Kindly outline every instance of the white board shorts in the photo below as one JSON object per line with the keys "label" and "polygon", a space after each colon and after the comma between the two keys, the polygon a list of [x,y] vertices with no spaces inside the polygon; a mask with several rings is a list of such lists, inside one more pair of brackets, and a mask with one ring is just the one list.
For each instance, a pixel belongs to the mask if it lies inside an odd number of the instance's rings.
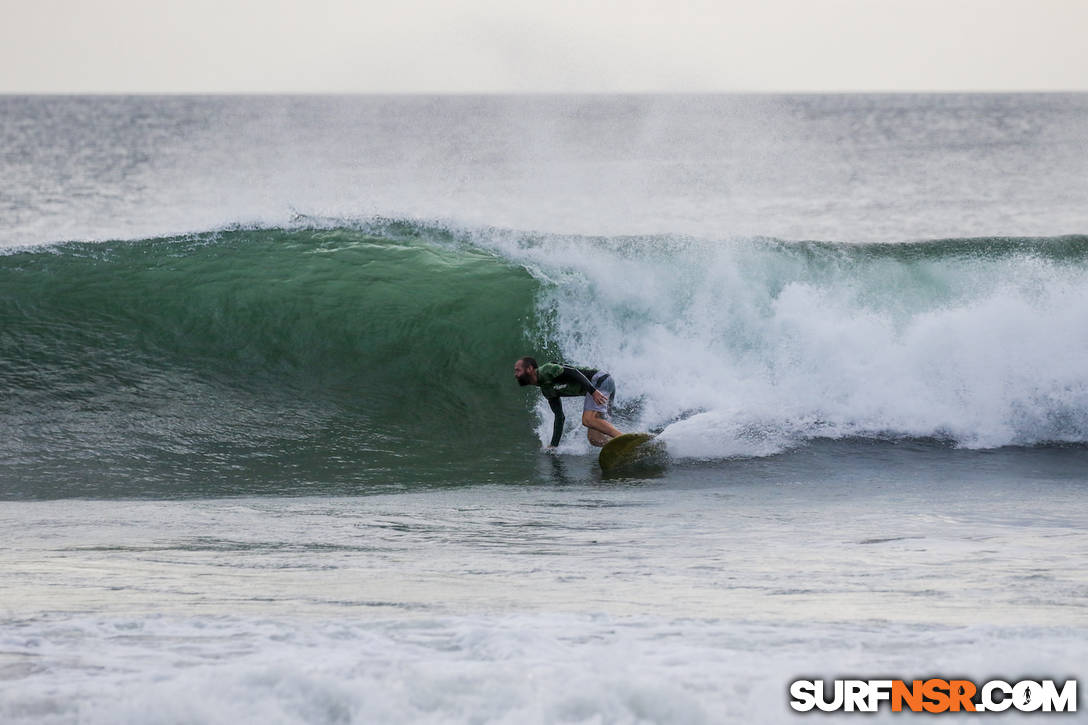
{"label": "white board shorts", "polygon": [[608,398],[605,405],[598,404],[594,399],[592,393],[585,395],[584,412],[593,411],[599,412],[608,417],[611,413],[612,402],[614,398],[616,389],[614,380],[609,373],[602,371],[598,371],[592,378],[590,382]]}

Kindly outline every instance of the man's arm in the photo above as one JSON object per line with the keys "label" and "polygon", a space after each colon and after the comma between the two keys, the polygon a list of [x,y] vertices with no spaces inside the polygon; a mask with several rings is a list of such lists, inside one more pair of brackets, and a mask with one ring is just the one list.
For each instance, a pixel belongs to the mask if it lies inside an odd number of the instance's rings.
{"label": "man's arm", "polygon": [[563,432],[565,418],[561,398],[557,397],[547,399],[550,407],[554,415],[553,432],[550,447],[556,447],[558,444]]}
{"label": "man's arm", "polygon": [[593,393],[596,389],[589,379],[578,369],[570,366],[563,366],[563,370],[560,374],[556,376],[555,380],[559,382],[564,382],[577,383],[581,385],[587,394]]}
{"label": "man's arm", "polygon": [[600,390],[595,387],[585,374],[576,368],[568,366],[563,366],[563,371],[555,377],[555,380],[562,382],[578,383],[584,390],[588,394],[592,395],[594,399],[598,404],[603,405],[607,403],[607,397]]}

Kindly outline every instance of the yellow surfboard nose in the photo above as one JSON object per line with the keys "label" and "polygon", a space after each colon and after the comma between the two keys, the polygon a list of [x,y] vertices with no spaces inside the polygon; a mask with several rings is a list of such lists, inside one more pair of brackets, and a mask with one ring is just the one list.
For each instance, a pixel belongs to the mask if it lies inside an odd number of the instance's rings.
{"label": "yellow surfboard nose", "polygon": [[655,435],[647,433],[628,433],[612,439],[602,447],[599,456],[599,465],[603,471],[608,472],[643,460],[652,457],[656,459],[663,455],[665,446],[664,441],[657,441]]}

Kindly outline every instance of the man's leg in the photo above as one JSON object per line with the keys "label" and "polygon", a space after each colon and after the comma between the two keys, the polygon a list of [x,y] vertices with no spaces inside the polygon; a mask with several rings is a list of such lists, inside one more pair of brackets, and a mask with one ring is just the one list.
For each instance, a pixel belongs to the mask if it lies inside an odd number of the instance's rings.
{"label": "man's leg", "polygon": [[587,410],[583,412],[582,421],[583,425],[587,427],[587,436],[590,443],[595,446],[600,447],[604,446],[608,441],[622,433],[612,425],[604,416],[601,412],[595,411]]}
{"label": "man's leg", "polygon": [[598,404],[590,393],[585,396],[582,420],[583,425],[587,427],[587,436],[590,443],[595,446],[600,447],[604,446],[609,440],[623,434],[610,423],[607,417],[611,412],[612,404],[615,394],[616,388],[614,380],[607,372],[600,371],[593,376],[591,381],[598,391],[605,395],[608,399],[606,404]]}

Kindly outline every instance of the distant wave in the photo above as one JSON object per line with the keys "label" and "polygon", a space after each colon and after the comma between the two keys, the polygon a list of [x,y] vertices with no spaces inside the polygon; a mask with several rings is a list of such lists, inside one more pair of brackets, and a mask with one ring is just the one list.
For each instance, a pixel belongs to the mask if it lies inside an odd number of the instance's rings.
{"label": "distant wave", "polygon": [[[88,478],[205,478],[223,470],[258,479],[268,470],[293,470],[301,486],[332,476],[360,481],[428,477],[426,472],[461,464],[465,476],[487,476],[502,466],[504,451],[533,447],[526,405],[538,405],[538,436],[544,438],[551,419],[539,399],[513,386],[512,359],[526,352],[609,368],[619,382],[623,426],[664,431],[675,455],[702,458],[766,455],[818,437],[938,437],[970,448],[1088,441],[1088,237],[971,239],[873,245],[752,239],[715,242],[678,236],[605,238],[526,234],[497,229],[451,229],[396,219],[311,227],[237,229],[129,242],[71,243],[13,251],[0,257],[0,372],[7,436],[0,449],[6,470],[47,478],[76,467]],[[566,436],[566,451],[587,449],[580,435]]]}

